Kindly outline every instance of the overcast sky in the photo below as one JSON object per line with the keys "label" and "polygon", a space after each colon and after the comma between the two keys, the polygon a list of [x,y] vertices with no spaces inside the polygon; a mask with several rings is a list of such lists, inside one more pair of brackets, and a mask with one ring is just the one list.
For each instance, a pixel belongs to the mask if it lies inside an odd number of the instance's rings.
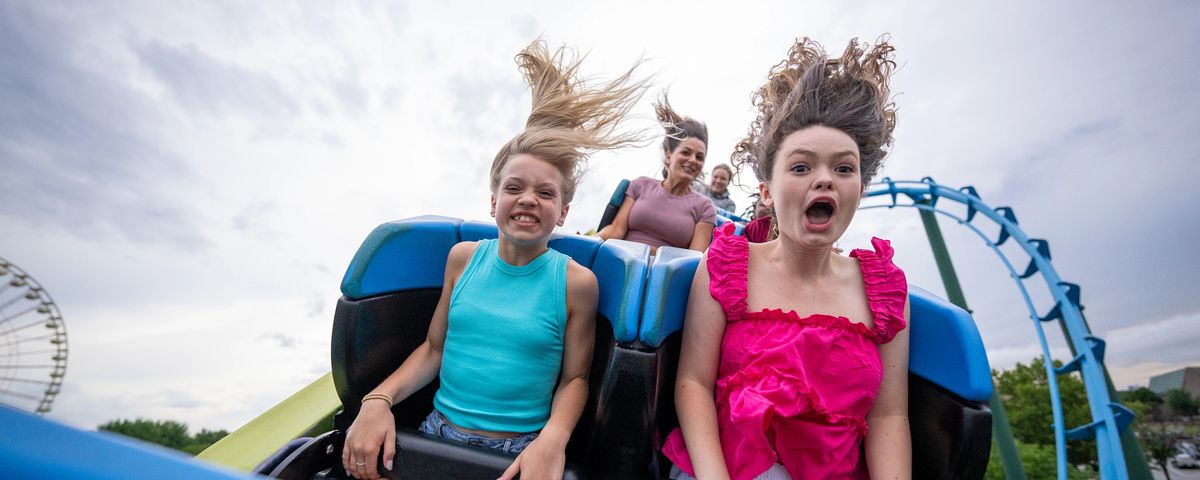
{"label": "overcast sky", "polygon": [[[0,255],[37,277],[58,302],[69,331],[70,357],[65,386],[50,416],[87,429],[114,418],[176,419],[198,428],[236,428],[329,370],[329,333],[341,275],[360,242],[378,223],[425,214],[488,220],[487,168],[496,150],[522,126],[530,100],[512,58],[536,36],[589,51],[584,73],[610,77],[643,56],[657,91],[669,87],[676,110],[707,122],[710,130],[709,166],[724,161],[752,118],[749,96],[798,36],[811,36],[839,54],[849,37],[871,40],[890,31],[900,65],[892,85],[900,112],[895,146],[880,175],[913,180],[926,176],[953,187],[973,185],[991,206],[1012,206],[1028,235],[1049,239],[1059,275],[1081,285],[1088,322],[1108,342],[1107,363],[1118,389],[1200,360],[1200,273],[1196,135],[1200,128],[1200,4],[1193,2],[919,2],[677,2],[552,2],[300,3],[24,2],[0,0]],[[941,224],[994,367],[1005,368],[1041,354],[1014,283],[982,240],[950,221]],[[866,246],[866,234],[892,238],[911,281],[941,295],[941,283],[914,210],[860,212],[843,247]],[[592,228],[618,179],[657,174],[660,155],[650,146],[594,156],[563,231]],[[650,124],[650,95],[635,109],[642,126]],[[1028,283],[1043,311],[1049,308],[1044,286]],[[757,185],[748,171],[741,183]]]}

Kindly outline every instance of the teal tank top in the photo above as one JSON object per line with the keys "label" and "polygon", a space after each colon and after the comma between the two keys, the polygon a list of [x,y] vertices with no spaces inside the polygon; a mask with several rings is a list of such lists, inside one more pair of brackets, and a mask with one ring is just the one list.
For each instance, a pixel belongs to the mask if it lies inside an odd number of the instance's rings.
{"label": "teal tank top", "polygon": [[567,256],[551,249],[524,266],[518,267],[506,263],[498,256],[496,239],[481,240],[453,289],[440,371],[440,387],[434,398],[434,406],[454,424],[469,429],[504,432],[534,432],[543,428],[549,417],[553,391],[561,369],[567,317],[566,296],[566,278]]}

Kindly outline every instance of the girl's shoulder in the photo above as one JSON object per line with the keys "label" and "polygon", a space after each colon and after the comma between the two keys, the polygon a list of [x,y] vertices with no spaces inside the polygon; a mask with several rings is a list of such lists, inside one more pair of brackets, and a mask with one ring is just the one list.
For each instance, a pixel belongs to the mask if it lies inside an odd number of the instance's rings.
{"label": "girl's shoulder", "polygon": [[895,251],[890,241],[876,237],[871,238],[872,250],[862,249],[855,249],[850,252],[849,257],[857,259],[864,278],[873,277],[880,280],[894,283],[899,282],[905,282],[904,272],[893,262]]}
{"label": "girl's shoulder", "polygon": [[905,328],[904,310],[908,297],[907,281],[904,272],[893,262],[894,250],[889,241],[875,237],[871,241],[873,250],[856,249],[850,253],[850,257],[858,260],[869,307],[876,321],[875,330],[881,344],[891,340],[895,334]]}
{"label": "girl's shoulder", "polygon": [[579,264],[572,259],[567,258],[566,279],[568,300],[575,298],[583,300],[590,299],[593,305],[598,297],[598,281],[594,273],[589,269]]}
{"label": "girl's shoulder", "polygon": [[710,263],[719,263],[740,262],[744,265],[748,260],[750,244],[744,236],[736,234],[736,225],[731,221],[713,229],[713,238],[706,256]]}
{"label": "girl's shoulder", "polygon": [[568,288],[575,287],[596,289],[598,284],[595,274],[589,269],[581,265],[574,260],[568,257],[566,262],[567,268],[567,278]]}
{"label": "girl's shoulder", "polygon": [[660,182],[658,180],[644,176],[640,176],[631,181],[626,192],[628,196],[637,196],[649,192],[656,186],[660,186]]}
{"label": "girl's shoulder", "polygon": [[447,274],[457,277],[465,268],[475,254],[482,242],[483,241],[464,241],[456,244],[451,248],[447,257],[446,268]]}
{"label": "girl's shoulder", "polygon": [[464,261],[464,262],[470,259],[481,243],[481,241],[462,241],[452,246],[452,247],[448,255],[448,262],[459,260]]}
{"label": "girl's shoulder", "polygon": [[744,237],[734,234],[734,224],[730,222],[714,229],[714,238],[704,257],[704,268],[708,275],[710,295],[721,304],[728,321],[733,322],[741,319],[746,310],[748,261],[749,257],[749,244]]}
{"label": "girl's shoulder", "polygon": [[694,219],[697,223],[705,221],[715,224],[715,219],[717,212],[712,199],[705,195],[693,191],[689,193],[688,200],[692,207]]}

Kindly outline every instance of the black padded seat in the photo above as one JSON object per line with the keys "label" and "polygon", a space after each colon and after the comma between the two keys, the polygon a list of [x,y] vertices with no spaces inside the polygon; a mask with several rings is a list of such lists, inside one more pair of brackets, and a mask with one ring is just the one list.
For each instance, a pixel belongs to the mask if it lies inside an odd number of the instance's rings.
{"label": "black padded seat", "polygon": [[[392,373],[424,340],[441,291],[446,255],[456,242],[496,237],[495,225],[429,216],[382,224],[365,240],[347,270],[334,318],[331,350],[332,376],[344,409],[335,415],[335,430],[298,448],[273,469],[283,478],[345,478],[340,461],[344,433],[358,414],[360,399]],[[625,398],[605,383],[613,381],[623,344],[635,340],[641,294],[649,252],[643,245],[620,241],[601,243],[594,238],[571,235],[554,235],[549,246],[595,272],[600,288],[594,355],[589,377],[589,400],[567,448],[568,464],[563,478],[586,478],[585,472],[618,461],[605,453],[614,433],[599,418],[624,410],[618,405],[609,405],[610,398]],[[394,472],[383,472],[391,478],[497,478],[516,456],[436,438],[415,430],[433,408],[432,399],[439,385],[436,380],[393,407],[397,426],[397,459]]]}

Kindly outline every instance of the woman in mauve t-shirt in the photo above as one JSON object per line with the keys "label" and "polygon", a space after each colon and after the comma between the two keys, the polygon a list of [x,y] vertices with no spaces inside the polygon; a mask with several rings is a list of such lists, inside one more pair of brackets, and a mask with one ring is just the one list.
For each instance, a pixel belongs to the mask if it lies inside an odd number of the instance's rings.
{"label": "woman in mauve t-shirt", "polygon": [[625,198],[612,223],[598,232],[603,239],[624,239],[650,245],[654,251],[665,245],[703,251],[709,246],[715,222],[716,209],[708,198],[692,190],[691,185],[702,172],[707,146],[707,128],[703,123],[680,115],[673,111],[664,95],[655,106],[658,119],[667,132],[663,142],[664,158],[663,181],[643,176],[632,181],[627,189]]}

